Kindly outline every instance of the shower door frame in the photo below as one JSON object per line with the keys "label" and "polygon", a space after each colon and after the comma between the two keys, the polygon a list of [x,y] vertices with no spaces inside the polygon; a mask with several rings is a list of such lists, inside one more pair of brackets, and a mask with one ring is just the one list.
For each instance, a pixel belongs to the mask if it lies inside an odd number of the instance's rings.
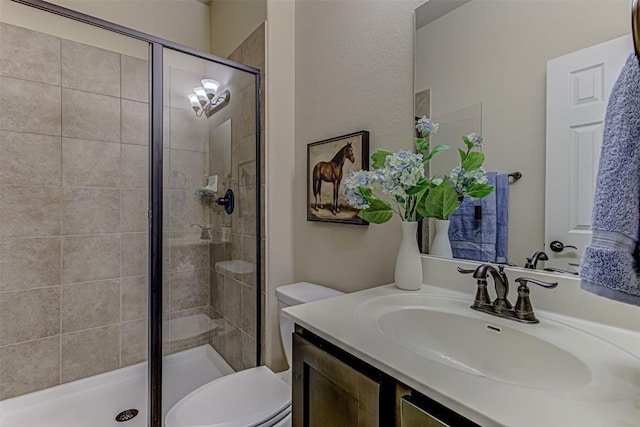
{"label": "shower door frame", "polygon": [[261,365],[261,339],[262,317],[261,308],[262,270],[261,245],[259,241],[262,234],[260,217],[261,205],[261,159],[260,155],[261,137],[261,70],[205,52],[201,51],[98,18],[41,0],[11,0],[14,2],[146,42],[149,46],[149,160],[149,201],[148,208],[149,230],[149,259],[148,264],[149,290],[148,311],[149,316],[148,343],[148,427],[162,427],[162,318],[163,312],[162,301],[163,231],[162,227],[163,211],[163,54],[164,48],[247,72],[255,76],[255,114],[256,136],[255,148],[256,166],[256,244],[255,263],[256,299],[256,365]]}

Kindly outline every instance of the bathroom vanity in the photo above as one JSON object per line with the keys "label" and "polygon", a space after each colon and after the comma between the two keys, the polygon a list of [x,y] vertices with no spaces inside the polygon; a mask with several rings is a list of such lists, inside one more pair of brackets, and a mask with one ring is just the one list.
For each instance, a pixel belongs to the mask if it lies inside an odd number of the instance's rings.
{"label": "bathroom vanity", "polygon": [[[404,426],[560,426],[616,426],[637,427],[640,423],[640,334],[637,328],[640,312],[637,308],[602,299],[580,290],[578,279],[560,277],[557,296],[563,298],[569,293],[582,306],[566,305],[570,316],[548,310],[556,299],[544,294],[557,290],[532,290],[532,299],[540,324],[525,324],[470,310],[475,283],[467,277],[461,279],[453,273],[456,262],[441,262],[431,270],[433,278],[445,270],[453,285],[445,280],[435,281],[448,287],[425,285],[419,291],[407,292],[388,285],[287,309],[286,313],[295,321],[293,377],[293,426],[340,425],[397,427]],[[525,270],[507,271],[512,282]],[[549,276],[526,272],[530,276],[549,280]],[[597,316],[610,318],[610,322],[602,322]]]}
{"label": "bathroom vanity", "polygon": [[305,329],[299,327],[294,335],[293,398],[293,426],[347,426],[370,427],[377,426],[397,427],[422,426],[429,427],[452,426],[469,427],[478,425],[432,400],[380,370],[348,353]]}

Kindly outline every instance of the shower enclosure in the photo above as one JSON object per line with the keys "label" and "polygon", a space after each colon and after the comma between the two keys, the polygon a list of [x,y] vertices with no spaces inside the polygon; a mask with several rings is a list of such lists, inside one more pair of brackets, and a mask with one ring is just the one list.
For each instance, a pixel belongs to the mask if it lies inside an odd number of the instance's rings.
{"label": "shower enclosure", "polygon": [[178,400],[196,388],[225,374],[261,364],[262,243],[260,70],[36,0],[17,0],[0,15],[0,423],[3,427],[111,425],[118,421],[130,426],[163,426],[164,415]]}

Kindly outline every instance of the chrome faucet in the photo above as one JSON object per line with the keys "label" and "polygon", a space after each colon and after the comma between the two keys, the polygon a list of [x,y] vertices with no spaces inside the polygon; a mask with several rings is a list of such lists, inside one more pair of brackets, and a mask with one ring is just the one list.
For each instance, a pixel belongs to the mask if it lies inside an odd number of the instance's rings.
{"label": "chrome faucet", "polygon": [[[551,283],[525,277],[515,279],[519,283],[518,292],[518,298],[514,308],[508,299],[509,287],[509,283],[503,266],[498,266],[497,270],[492,264],[482,264],[473,270],[469,270],[458,267],[458,272],[465,274],[472,274],[477,281],[477,289],[473,304],[471,306],[472,309],[500,317],[525,323],[538,323],[539,321],[534,314],[532,305],[530,301],[530,291],[526,283],[533,283],[546,288],[555,288],[559,283]],[[493,279],[496,293],[496,298],[492,303],[487,289],[487,276],[489,273]]]}
{"label": "chrome faucet", "polygon": [[190,227],[198,226],[201,230],[201,234],[200,239],[203,240],[210,240],[210,237],[209,230],[211,230],[211,227],[207,227],[206,225],[195,224],[191,224]]}

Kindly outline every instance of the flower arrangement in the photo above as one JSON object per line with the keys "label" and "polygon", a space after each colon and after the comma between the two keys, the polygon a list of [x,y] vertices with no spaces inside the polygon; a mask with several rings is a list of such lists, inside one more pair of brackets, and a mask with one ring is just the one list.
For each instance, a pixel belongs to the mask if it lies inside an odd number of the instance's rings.
{"label": "flower arrangement", "polygon": [[369,171],[363,170],[351,172],[344,182],[346,202],[359,210],[358,217],[375,224],[384,223],[391,219],[394,213],[398,214],[403,221],[418,221],[423,218],[448,219],[457,208],[466,196],[473,198],[482,198],[494,192],[494,187],[487,185],[486,171],[482,168],[485,158],[484,154],[472,149],[482,147],[484,140],[480,135],[474,133],[461,137],[467,150],[459,149],[460,163],[445,177],[429,177],[425,175],[425,164],[437,154],[451,148],[446,145],[437,145],[430,151],[429,137],[438,131],[438,124],[425,117],[418,120],[416,127],[420,136],[414,139],[415,153],[403,149],[395,153],[380,149],[371,156],[373,170]]}

